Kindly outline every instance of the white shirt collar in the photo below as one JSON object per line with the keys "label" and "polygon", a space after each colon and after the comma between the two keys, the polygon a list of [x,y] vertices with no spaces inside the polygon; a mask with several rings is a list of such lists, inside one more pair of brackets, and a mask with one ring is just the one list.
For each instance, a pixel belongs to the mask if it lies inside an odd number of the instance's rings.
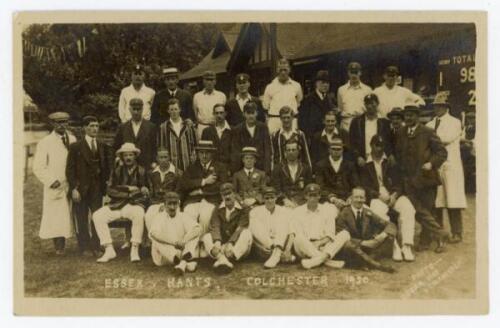
{"label": "white shirt collar", "polygon": [[283,127],[280,127],[279,132],[279,134],[292,134],[296,133],[297,130],[292,127],[292,129],[288,132],[283,129]]}
{"label": "white shirt collar", "polygon": [[180,121],[176,123],[175,122],[171,120],[173,119],[169,119],[170,123],[173,125],[182,125],[183,123],[182,119],[178,120]]}
{"label": "white shirt collar", "polygon": [[[338,127],[334,127],[333,134],[339,134],[339,132],[337,128]],[[324,128],[321,135],[322,136],[327,136],[326,130]]]}
{"label": "white shirt collar", "polygon": [[[176,170],[175,166],[171,163],[170,164],[166,172],[164,173],[166,173],[170,172],[175,174]],[[161,174],[165,172],[162,172],[159,165],[158,166],[157,165],[153,171],[154,172],[159,172]]]}
{"label": "white shirt collar", "polygon": [[356,208],[352,205],[351,204],[351,208],[355,216],[356,219],[357,217],[358,210],[359,211],[363,211],[363,207],[359,209]]}
{"label": "white shirt collar", "polygon": [[351,84],[351,81],[347,81],[347,86],[348,88],[359,89],[363,86],[362,85],[361,81],[356,85]]}
{"label": "white shirt collar", "polygon": [[335,161],[331,156],[328,156],[330,162],[332,165],[336,164],[334,165],[339,165],[340,168],[340,165],[343,159],[343,156],[341,156],[339,160]]}
{"label": "white shirt collar", "polygon": [[250,93],[247,93],[247,97],[245,98],[243,98],[239,95],[241,94],[237,94],[236,96],[236,100],[250,100],[252,99],[252,95],[251,97]]}
{"label": "white shirt collar", "polygon": [[[373,162],[375,161],[373,159],[370,153],[367,157],[366,163]],[[387,159],[387,156],[384,154],[386,153],[384,153],[381,158],[380,162],[381,162]]]}
{"label": "white shirt collar", "polygon": [[85,139],[90,146],[93,139],[95,139],[97,144],[97,139],[95,137],[93,138],[87,135],[85,135]]}
{"label": "white shirt collar", "polygon": [[138,92],[139,92],[145,87],[145,83],[142,83],[141,87],[138,89],[135,88],[132,82],[130,85],[130,86],[132,89]]}
{"label": "white shirt collar", "polygon": [[278,78],[279,77],[275,77],[274,82],[281,85],[292,84],[292,80],[289,76],[287,80],[287,82],[286,80],[283,84]]}
{"label": "white shirt collar", "polygon": [[[231,130],[230,126],[226,120],[225,119],[224,125],[222,129],[223,130],[227,129],[230,130]],[[214,125],[216,129],[220,129],[219,130],[221,129],[216,125]]]}
{"label": "white shirt collar", "polygon": [[[231,211],[235,209],[242,209],[241,205],[236,201],[235,202],[233,209]],[[225,208],[225,203],[223,200],[219,206],[219,208]]]}

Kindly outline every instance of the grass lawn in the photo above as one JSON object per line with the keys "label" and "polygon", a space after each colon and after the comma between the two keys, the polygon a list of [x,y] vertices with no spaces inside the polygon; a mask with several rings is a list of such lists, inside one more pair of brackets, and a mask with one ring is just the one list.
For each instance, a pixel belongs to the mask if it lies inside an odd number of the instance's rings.
{"label": "grass lawn", "polygon": [[[41,240],[38,235],[42,206],[42,186],[31,173],[24,184],[24,228],[25,296],[32,297],[124,298],[194,298],[217,299],[389,299],[406,298],[429,299],[456,299],[473,298],[475,294],[475,197],[468,197],[469,208],[464,212],[464,242],[457,245],[449,245],[446,253],[438,255],[431,251],[416,254],[418,259],[413,263],[393,263],[391,259],[383,260],[397,267],[398,272],[392,275],[376,271],[366,271],[346,269],[336,270],[323,267],[306,271],[297,264],[281,266],[273,270],[264,270],[261,263],[251,258],[238,265],[230,275],[220,276],[213,272],[208,261],[202,260],[197,271],[177,278],[170,267],[155,267],[150,258],[144,258],[140,263],[130,263],[126,252],[119,252],[116,259],[106,264],[97,264],[94,259],[78,256],[75,237],[67,241],[67,251],[64,257],[55,257],[51,240]],[[117,250],[123,239],[123,231],[116,228],[113,232]]]}

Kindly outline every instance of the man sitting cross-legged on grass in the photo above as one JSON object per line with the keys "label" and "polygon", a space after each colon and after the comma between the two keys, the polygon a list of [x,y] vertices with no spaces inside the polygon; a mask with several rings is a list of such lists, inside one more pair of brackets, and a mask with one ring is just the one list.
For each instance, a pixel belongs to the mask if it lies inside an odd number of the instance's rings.
{"label": "man sitting cross-legged on grass", "polygon": [[318,184],[311,183],[306,186],[305,191],[307,203],[295,209],[293,215],[292,230],[295,234],[294,247],[296,254],[302,259],[301,263],[304,268],[309,269],[324,264],[329,267],[338,268],[342,268],[345,262],[332,260],[335,255],[339,252],[350,238],[349,231],[343,230],[335,235],[335,221],[338,211],[334,205],[328,203],[320,204],[321,190]]}
{"label": "man sitting cross-legged on grass", "polygon": [[148,181],[145,169],[137,164],[137,157],[141,152],[133,143],[124,143],[116,153],[120,158],[123,164],[119,164],[114,170],[111,177],[111,182],[107,193],[111,200],[109,204],[102,207],[93,214],[93,219],[97,233],[102,245],[105,249],[105,254],[96,261],[101,262],[107,262],[116,257],[116,253],[113,247],[110,231],[108,224],[119,219],[127,219],[132,222],[131,235],[131,241],[132,245],[130,253],[130,260],[133,262],[140,261],[139,252],[139,246],[142,240],[144,228],[144,209],[147,205],[149,193],[148,186]]}
{"label": "man sitting cross-legged on grass", "polygon": [[192,272],[196,270],[197,262],[193,261],[197,253],[197,249],[201,232],[201,227],[192,217],[184,213],[178,211],[180,202],[179,195],[175,192],[167,192],[165,198],[165,204],[151,221],[151,228],[149,232],[149,238],[152,240],[151,253],[152,260],[156,266],[163,266],[168,264],[176,266],[174,268],[178,274],[184,274],[186,270]]}
{"label": "man sitting cross-legged on grass", "polygon": [[228,183],[223,183],[220,188],[220,192],[223,199],[222,203],[213,210],[208,228],[208,232],[202,238],[205,249],[211,257],[215,258],[214,268],[223,272],[227,272],[234,268],[232,261],[238,261],[250,253],[252,242],[252,235],[248,227],[248,209],[244,209],[236,201],[236,196],[232,184]]}
{"label": "man sitting cross-legged on grass", "polygon": [[336,220],[338,231],[347,230],[351,236],[351,240],[347,243],[345,248],[348,252],[351,259],[361,260],[363,265],[386,272],[391,273],[396,271],[390,266],[383,265],[373,258],[377,255],[384,255],[391,252],[397,232],[397,228],[393,223],[383,219],[377,215],[370,209],[364,205],[366,200],[365,191],[364,187],[353,187],[350,206],[344,207],[338,216]]}
{"label": "man sitting cross-legged on grass", "polygon": [[290,234],[290,216],[291,212],[288,208],[276,205],[277,195],[276,191],[274,187],[268,186],[263,189],[264,205],[258,206],[252,209],[250,213],[250,227],[254,240],[254,249],[257,255],[261,258],[265,259],[264,268],[275,268],[279,262],[292,262],[296,259],[291,253],[293,242],[293,235]]}

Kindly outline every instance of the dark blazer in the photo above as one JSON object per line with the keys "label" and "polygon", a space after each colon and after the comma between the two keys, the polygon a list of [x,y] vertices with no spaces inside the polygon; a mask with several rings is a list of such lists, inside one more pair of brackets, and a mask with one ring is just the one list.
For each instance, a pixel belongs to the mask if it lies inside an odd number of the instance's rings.
{"label": "dark blazer", "polygon": [[356,166],[350,161],[343,159],[338,172],[335,172],[329,160],[329,157],[318,162],[316,169],[316,181],[321,187],[322,196],[324,200],[328,199],[332,195],[338,198],[345,200],[350,196],[353,187],[359,185],[359,178],[357,172]]}
{"label": "dark blazer", "polygon": [[[365,134],[365,122],[366,114],[354,118],[351,123],[349,131],[349,136],[350,148],[355,160],[359,157],[366,159]],[[377,134],[383,138],[384,144],[384,151],[387,156],[391,155],[393,151],[391,135],[390,123],[387,119],[383,118],[377,118]]]}
{"label": "dark blazer", "polygon": [[[322,130],[315,133],[311,140],[310,154],[313,165],[313,167],[320,161],[329,157],[329,142],[326,136],[322,135],[323,131]],[[333,135],[340,137],[344,144],[344,156],[347,158],[351,157],[349,150],[348,139],[348,133],[344,130],[337,127]]]}
{"label": "dark blazer", "polygon": [[351,237],[351,241],[357,244],[364,240],[371,240],[377,235],[384,231],[389,235],[394,237],[397,232],[396,226],[392,223],[381,218],[368,208],[364,207],[362,210],[361,232],[356,225],[356,218],[352,210],[351,206],[345,206],[340,212],[336,219],[336,230],[339,231],[345,230],[349,232]]}
{"label": "dark blazer", "polygon": [[156,170],[150,171],[148,174],[149,183],[150,187],[150,198],[152,204],[158,204],[164,202],[164,199],[166,192],[173,191],[177,191],[178,184],[181,176],[182,176],[182,171],[176,168],[175,169],[175,173],[169,172],[166,173],[163,181],[161,181],[161,173]]}
{"label": "dark blazer", "polygon": [[272,175],[271,183],[278,193],[278,199],[281,203],[285,197],[301,205],[305,202],[304,190],[305,186],[313,181],[311,168],[299,162],[295,182],[292,178],[288,166],[286,162],[283,162],[274,167]]}
{"label": "dark blazer", "polygon": [[229,167],[230,163],[231,153],[231,146],[232,130],[225,129],[222,134],[220,139],[218,135],[215,126],[212,125],[205,128],[202,132],[201,140],[210,140],[214,143],[212,144],[218,149],[214,155],[214,160],[218,161],[225,164]]}
{"label": "dark blazer", "polygon": [[[398,132],[396,140],[396,149],[395,153],[397,162],[402,171],[403,177],[407,179],[409,183],[418,189],[428,187],[433,187],[441,184],[438,170],[447,158],[447,151],[440,139],[432,129],[420,124],[416,127],[413,137],[408,135],[408,127],[401,128]],[[428,171],[422,170],[422,165],[429,161],[432,165],[432,170]]]}
{"label": "dark blazer", "polygon": [[87,198],[89,192],[99,191],[103,196],[106,191],[107,183],[109,181],[111,172],[113,167],[114,157],[111,153],[110,147],[104,143],[96,140],[97,154],[95,158],[85,138],[72,144],[70,144],[66,167],[66,175],[69,185],[70,191],[76,188],[79,192],[82,198]]}
{"label": "dark blazer", "polygon": [[237,197],[240,202],[247,198],[255,198],[259,204],[263,202],[261,193],[261,189],[266,186],[267,182],[267,178],[265,172],[255,168],[252,171],[250,179],[243,169],[233,174],[233,186],[237,195]]}
{"label": "dark blazer", "polygon": [[[234,98],[229,100],[228,100],[225,106],[226,110],[226,119],[228,123],[232,128],[244,122],[243,108],[240,108],[238,101]],[[257,120],[264,123],[265,121],[265,112],[262,106],[260,99],[252,96],[251,100],[257,104]]]}
{"label": "dark blazer", "polygon": [[[168,108],[168,102],[172,97],[168,89],[164,89],[155,94],[151,110],[151,121],[158,126],[164,122],[169,119]],[[188,92],[179,88],[178,87],[174,97],[179,100],[180,110],[181,110],[180,114],[183,119],[191,119],[194,123],[195,117],[193,109],[193,99],[192,95]]]}
{"label": "dark blazer", "polygon": [[139,164],[148,170],[151,168],[151,164],[155,161],[157,149],[157,129],[155,125],[147,120],[143,120],[138,132],[137,137],[134,135],[131,121],[129,121],[120,125],[116,134],[113,147],[115,152],[125,143],[129,142],[135,144],[135,146],[141,150],[141,152],[137,160]]}
{"label": "dark blazer", "polygon": [[321,131],[324,127],[323,121],[325,113],[333,109],[334,105],[332,98],[327,95],[322,101],[315,90],[306,96],[302,101],[299,108],[298,115],[298,121],[299,129],[303,131],[310,140],[316,132]]}
{"label": "dark blazer", "polygon": [[[146,208],[149,202],[149,198],[142,194],[140,190],[143,186],[149,189],[149,183],[145,169],[138,164],[132,173],[133,174],[129,174],[127,168],[123,165],[118,165],[113,171],[110,184],[107,191],[107,195],[111,198],[109,206],[112,210],[117,210],[123,208],[126,204],[137,205]],[[137,191],[131,192],[128,190],[128,186],[135,186],[140,189]]]}
{"label": "dark blazer", "polygon": [[223,244],[230,243],[234,244],[238,239],[241,232],[243,230],[249,226],[249,214],[247,209],[238,208],[234,208],[233,212],[230,215],[230,220],[226,220],[226,210],[225,205],[221,207],[217,207],[213,210],[208,229],[208,231],[212,236],[213,241],[219,241]]}
{"label": "dark blazer", "polygon": [[[209,202],[215,204],[220,203],[221,199],[219,192],[220,185],[229,180],[229,173],[225,165],[222,163],[214,161],[211,162],[209,170],[205,171],[199,160],[197,160],[189,166],[181,178],[178,186],[178,190],[184,201],[184,205],[201,201],[204,197]],[[213,184],[202,186],[202,179],[209,176],[211,171],[217,175],[217,181]],[[201,189],[201,194],[193,195],[188,195],[197,189]]]}
{"label": "dark blazer", "polygon": [[[360,171],[360,178],[362,186],[366,189],[367,202],[369,205],[371,200],[379,197],[379,184],[375,168],[375,164],[374,165],[373,161],[367,163]],[[384,186],[390,194],[396,192],[401,196],[403,188],[400,169],[397,165],[391,167],[385,158],[381,163],[382,169],[382,175]]]}
{"label": "dark blazer", "polygon": [[243,147],[252,146],[256,148],[259,156],[257,160],[256,167],[266,172],[267,175],[270,176],[272,167],[272,151],[271,140],[268,128],[265,123],[260,122],[256,122],[255,131],[253,138],[248,131],[244,122],[234,128],[232,132],[231,153],[231,172],[236,172],[243,167],[241,159],[241,151]]}

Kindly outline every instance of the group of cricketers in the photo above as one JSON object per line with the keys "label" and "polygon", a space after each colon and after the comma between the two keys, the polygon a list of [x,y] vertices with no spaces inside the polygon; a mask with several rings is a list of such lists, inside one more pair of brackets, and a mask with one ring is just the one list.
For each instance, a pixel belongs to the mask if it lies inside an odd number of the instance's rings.
{"label": "group of cricketers", "polygon": [[[280,59],[276,78],[267,86],[262,99],[249,95],[250,76],[244,73],[236,75],[234,99],[226,100],[225,94],[215,89],[217,75],[209,70],[203,76],[204,89],[192,96],[178,87],[178,69],[164,69],[166,89],[157,93],[144,85],[145,72],[139,64],[131,71],[132,83],[121,92],[119,103],[120,124],[111,146],[99,139],[99,118],[89,115],[82,119],[83,135],[78,141],[68,129],[69,113],[55,112],[48,115],[54,130],[38,143],[33,166],[34,173],[44,185],[43,212],[39,237],[53,239],[57,255],[64,255],[65,240],[76,233],[81,254],[95,256],[100,263],[109,262],[117,256],[111,232],[112,227],[125,226],[126,241],[121,247],[130,249],[130,261],[139,262],[146,249],[156,266],[171,265],[179,274],[196,271],[199,258],[212,258],[215,271],[229,272],[248,255],[261,259],[265,268],[270,269],[282,264],[298,262],[307,270],[321,265],[339,269],[345,265],[370,268],[392,273],[395,269],[379,259],[389,257],[398,262],[415,260],[415,251],[425,251],[433,245],[435,253],[444,252],[446,243],[460,243],[463,237],[461,211],[466,205],[459,145],[462,134],[461,122],[449,114],[448,92],[438,93],[433,103],[435,117],[425,125],[419,119],[423,99],[397,84],[399,72],[396,66],[386,67],[383,84],[374,90],[361,82],[361,65],[354,61],[347,66],[349,81],[337,91],[337,108],[331,98],[329,71],[318,71],[314,91],[304,97],[301,86],[290,77],[290,64]],[[451,234],[444,229],[445,212],[450,219]]]}

